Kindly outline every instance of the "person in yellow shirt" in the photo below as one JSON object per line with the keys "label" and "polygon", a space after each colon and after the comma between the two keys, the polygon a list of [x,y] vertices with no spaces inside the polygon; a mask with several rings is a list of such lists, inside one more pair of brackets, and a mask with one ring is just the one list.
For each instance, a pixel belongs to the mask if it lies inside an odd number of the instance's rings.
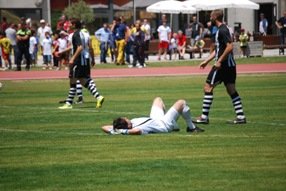
{"label": "person in yellow shirt", "polygon": [[244,29],[241,29],[241,32],[239,36],[240,46],[241,52],[243,57],[248,57],[248,42],[249,38],[247,34]]}
{"label": "person in yellow shirt", "polygon": [[12,65],[11,67],[11,62],[10,58],[11,48],[12,48],[10,39],[7,38],[5,33],[1,31],[0,34],[0,44],[2,51],[2,56],[5,63],[5,67],[3,67],[3,70],[7,70],[7,68],[11,69]]}

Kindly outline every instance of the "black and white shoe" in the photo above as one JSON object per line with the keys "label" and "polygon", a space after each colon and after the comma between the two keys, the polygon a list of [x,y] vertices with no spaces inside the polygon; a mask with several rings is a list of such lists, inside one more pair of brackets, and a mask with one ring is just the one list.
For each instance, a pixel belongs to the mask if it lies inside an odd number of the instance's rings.
{"label": "black and white shoe", "polygon": [[205,130],[196,126],[194,129],[190,129],[188,126],[186,130],[188,133],[198,133],[206,131]]}
{"label": "black and white shoe", "polygon": [[246,124],[247,122],[246,123],[246,118],[241,119],[237,118],[236,119],[228,121],[226,122],[229,124]]}
{"label": "black and white shoe", "polygon": [[193,123],[200,124],[209,124],[209,120],[210,119],[206,118],[199,117],[194,120],[192,120]]}

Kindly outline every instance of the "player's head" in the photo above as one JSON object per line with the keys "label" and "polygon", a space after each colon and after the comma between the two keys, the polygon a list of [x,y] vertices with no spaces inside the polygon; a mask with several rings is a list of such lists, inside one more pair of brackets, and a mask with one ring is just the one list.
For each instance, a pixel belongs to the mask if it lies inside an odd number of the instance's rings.
{"label": "player's head", "polygon": [[223,15],[224,17],[223,12],[223,10],[219,9],[215,9],[217,10],[213,10],[211,13],[211,21],[215,21],[222,22],[223,20]]}
{"label": "player's head", "polygon": [[82,24],[80,20],[78,19],[74,19],[76,20],[73,20],[72,24],[73,24],[75,29],[81,29],[82,28]]}
{"label": "player's head", "polygon": [[130,129],[131,127],[131,125],[130,120],[124,117],[120,117],[113,120],[113,128],[116,129]]}

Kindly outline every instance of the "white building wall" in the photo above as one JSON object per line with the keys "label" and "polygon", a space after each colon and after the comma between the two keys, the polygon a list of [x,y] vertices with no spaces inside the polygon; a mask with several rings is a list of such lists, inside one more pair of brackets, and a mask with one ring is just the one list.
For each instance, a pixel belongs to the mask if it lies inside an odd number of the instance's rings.
{"label": "white building wall", "polygon": [[[242,28],[243,28],[247,31],[251,32],[255,31],[255,25],[258,23],[255,23],[255,10],[247,9],[228,9],[228,15],[227,19],[228,23],[229,26],[234,27],[234,23],[237,22],[241,22],[242,24]],[[277,9],[278,15],[282,13],[285,8],[286,0],[250,0],[252,1],[259,4],[264,3],[272,3],[277,5]]]}

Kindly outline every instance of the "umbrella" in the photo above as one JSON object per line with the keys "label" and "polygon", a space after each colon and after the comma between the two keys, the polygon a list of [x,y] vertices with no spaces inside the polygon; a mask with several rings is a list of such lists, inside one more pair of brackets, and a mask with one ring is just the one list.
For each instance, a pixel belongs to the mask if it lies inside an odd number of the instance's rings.
{"label": "umbrella", "polygon": [[184,1],[183,4],[195,7],[198,10],[211,10],[218,9],[231,8],[235,8],[254,9],[259,9],[259,4],[257,4],[249,0],[186,0],[188,1]]}
{"label": "umbrella", "polygon": [[160,1],[151,5],[146,8],[147,12],[162,13],[176,14],[183,13],[195,13],[196,11],[197,10],[193,7],[189,5],[184,5],[183,2],[178,1],[174,0],[167,0],[165,1]]}

